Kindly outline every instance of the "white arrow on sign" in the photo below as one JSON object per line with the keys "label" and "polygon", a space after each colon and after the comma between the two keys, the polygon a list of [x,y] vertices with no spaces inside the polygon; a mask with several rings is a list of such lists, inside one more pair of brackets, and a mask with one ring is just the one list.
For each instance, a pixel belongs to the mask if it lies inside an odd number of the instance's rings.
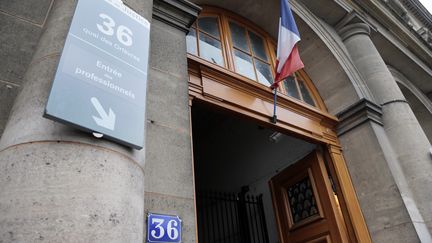
{"label": "white arrow on sign", "polygon": [[109,108],[109,114],[107,114],[105,110],[102,106],[99,101],[96,97],[91,97],[91,101],[93,105],[99,114],[100,117],[92,116],[95,122],[100,126],[106,128],[110,130],[114,130],[116,117],[114,112],[113,112],[111,108]]}

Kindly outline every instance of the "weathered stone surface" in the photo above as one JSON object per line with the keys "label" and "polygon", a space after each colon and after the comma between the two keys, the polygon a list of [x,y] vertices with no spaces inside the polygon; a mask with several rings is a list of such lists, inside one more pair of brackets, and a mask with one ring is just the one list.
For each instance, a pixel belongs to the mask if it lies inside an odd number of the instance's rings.
{"label": "weathered stone surface", "polygon": [[28,21],[36,20],[39,15],[41,21],[44,19],[51,1],[0,1],[0,23],[2,23],[0,27],[0,118],[0,138],[6,124],[11,108],[22,83],[24,74],[30,62],[42,31],[41,26],[36,25],[20,18],[30,17],[30,15],[36,18]]}
{"label": "weathered stone surface", "polygon": [[187,83],[187,70],[186,47],[185,33],[177,29],[159,21],[153,21],[151,29],[151,42],[150,65],[151,68],[160,70],[160,71],[169,73],[170,75],[177,76],[184,79]]}
{"label": "weathered stone surface", "polygon": [[340,64],[340,62],[323,41],[321,36],[314,32],[308,24],[299,18],[298,26],[302,31],[302,40],[299,44],[299,47],[302,59],[305,65],[305,69],[319,92],[321,97],[325,103],[328,110],[331,114],[336,114],[357,101],[360,98],[356,93],[353,82],[349,78]]}
{"label": "weathered stone surface", "polygon": [[192,166],[191,139],[188,131],[183,131],[165,126],[156,122],[147,126],[147,138],[146,147],[147,151],[145,169],[145,175],[146,191],[167,194],[180,197],[193,198],[194,194]]}
{"label": "weathered stone surface", "polygon": [[0,80],[21,84],[25,72],[30,62],[41,32],[41,28],[19,19],[0,13],[0,58]]}
{"label": "weathered stone surface", "polygon": [[410,106],[418,121],[429,140],[432,144],[432,114],[425,105],[424,102],[428,102],[427,98],[424,100],[420,100],[420,98],[415,94],[408,89],[403,85],[399,85],[403,94],[407,100]]}
{"label": "weathered stone surface", "polygon": [[362,24],[354,24],[347,26],[340,30],[345,45],[353,61],[365,80],[366,83],[379,105],[397,99],[404,99],[402,94],[391,74],[370,38],[368,34],[370,30],[366,24],[360,23]]}
{"label": "weathered stone surface", "polygon": [[137,163],[114,151],[105,150],[100,147],[77,143],[61,142],[34,142],[11,147],[2,151],[0,158],[0,227],[0,242],[114,242],[142,242],[144,193],[143,172]]}
{"label": "weathered stone surface", "polygon": [[15,85],[11,83],[0,81],[0,139],[2,134],[8,118],[10,110],[13,104],[13,102],[19,90],[19,86]]}
{"label": "weathered stone surface", "polygon": [[[106,140],[94,139],[91,135],[42,117],[48,95],[75,5],[77,1],[56,1],[32,62],[25,75],[23,88],[16,100],[4,133],[0,141],[0,186],[0,238],[5,241],[30,242],[40,241],[53,242],[143,242],[144,200],[144,158],[145,150],[137,151]],[[145,0],[135,6],[148,7]]]}
{"label": "weathered stone surface", "polygon": [[[368,122],[357,127],[342,135],[340,139],[343,147],[343,151],[362,210],[364,216],[371,234],[373,242],[391,242],[389,239],[393,237],[399,238],[393,235],[400,233],[400,239],[410,239],[404,242],[418,242],[417,236],[410,218],[399,191],[390,170],[374,129],[383,129],[374,123]],[[384,237],[387,233],[388,238]],[[395,227],[400,230],[394,230]]]}
{"label": "weathered stone surface", "polygon": [[[182,242],[187,243],[191,243],[196,242],[195,212],[194,201],[193,199],[178,197],[162,194],[149,192],[145,192],[145,213],[156,213],[172,215],[177,215],[181,218],[182,222]],[[148,236],[144,235],[145,239]],[[147,226],[145,223],[145,230]]]}
{"label": "weathered stone surface", "polygon": [[190,130],[187,68],[186,61],[185,34],[180,30],[155,20],[152,26],[151,54],[149,76],[147,111],[147,120],[152,121],[147,124],[146,148],[147,148],[145,172],[146,190],[153,192],[189,198],[193,198],[192,159]]}
{"label": "weathered stone surface", "polygon": [[146,189],[145,200],[145,212],[162,213],[178,215],[183,219],[183,229],[182,242],[195,242],[195,234],[194,188],[193,179],[192,156],[189,107],[188,80],[185,35],[184,31],[155,19],[152,23],[151,36],[151,46],[147,104],[146,149],[145,178]]}
{"label": "weathered stone surface", "polygon": [[386,228],[382,230],[370,233],[373,235],[373,242],[381,242],[402,243],[417,243],[421,242],[420,240],[413,238],[412,233],[414,229],[412,227],[411,223],[406,223],[398,225],[397,225],[391,228]]}
{"label": "weathered stone surface", "polygon": [[76,4],[77,4],[77,0],[63,2],[54,4],[50,13],[49,20],[44,27],[44,32],[42,33],[40,41],[33,57],[33,63],[37,63],[44,60],[44,58],[54,56],[52,55],[57,55],[59,60],[59,56],[63,48],[72,18]]}
{"label": "weathered stone surface", "polygon": [[188,81],[183,78],[177,77],[164,72],[162,72],[156,69],[152,69],[149,73],[148,80],[147,111],[146,115],[148,120],[160,122],[167,126],[181,130],[188,131],[190,126],[189,115]]}
{"label": "weathered stone surface", "polygon": [[0,2],[0,10],[12,15],[19,17],[36,24],[42,25],[48,13],[50,7],[53,0],[29,0],[23,1],[5,0]]}
{"label": "weathered stone surface", "polygon": [[[394,159],[390,159],[387,163],[398,163],[393,168],[399,167],[393,173],[394,179],[397,183],[401,194],[412,199],[411,204],[406,206],[411,218],[412,222],[416,222],[416,227],[417,233],[422,240],[432,241],[431,233],[426,231],[426,227],[425,222],[430,222],[432,218],[432,187],[424,187],[425,184],[428,185],[432,184],[432,163],[429,155],[430,144],[426,136],[405,99],[393,76],[369,36],[370,30],[369,26],[363,23],[357,23],[345,26],[340,31],[344,43],[351,57],[365,80],[366,83],[378,103],[382,106],[384,131],[394,154]],[[414,217],[420,219],[415,221]],[[423,227],[419,227],[422,223]]]}

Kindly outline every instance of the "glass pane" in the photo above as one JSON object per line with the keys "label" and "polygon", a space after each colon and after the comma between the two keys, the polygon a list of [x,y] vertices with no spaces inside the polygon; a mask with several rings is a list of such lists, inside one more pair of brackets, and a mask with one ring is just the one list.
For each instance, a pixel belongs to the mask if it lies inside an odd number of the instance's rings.
{"label": "glass pane", "polygon": [[248,55],[240,51],[236,50],[234,52],[235,57],[234,58],[236,70],[236,72],[247,77],[251,79],[256,80],[254,69],[252,62],[252,58]]}
{"label": "glass pane", "polygon": [[294,224],[308,218],[319,214],[318,208],[309,177],[308,175],[307,177],[303,179],[295,184],[287,188],[288,197],[290,205],[292,218],[294,222]]}
{"label": "glass pane", "polygon": [[315,106],[315,103],[311,95],[304,82],[305,81],[299,80],[299,85],[304,101],[305,102],[313,106]]}
{"label": "glass pane", "polygon": [[244,52],[250,53],[250,52],[247,41],[246,32],[245,28],[242,27],[232,22],[229,23],[230,27],[230,28],[232,40],[234,47],[236,47],[240,49],[246,51]]}
{"label": "glass pane", "polygon": [[265,49],[264,42],[262,38],[254,33],[249,31],[249,35],[251,42],[251,44],[254,55],[266,61],[268,61],[267,55]]}
{"label": "glass pane", "polygon": [[258,80],[261,83],[267,86],[271,85],[273,83],[273,79],[271,70],[270,65],[266,64],[267,63],[262,62],[255,58],[255,65],[257,70]]}
{"label": "glass pane", "polygon": [[224,66],[224,61],[221,49],[221,45],[220,41],[217,40],[206,35],[201,33],[199,38],[200,40],[199,44],[200,48],[200,55],[202,58],[207,60],[215,64],[222,66]]}
{"label": "glass pane", "polygon": [[196,33],[195,29],[191,28],[189,32],[186,37],[187,52],[192,54],[197,55],[197,46]]}
{"label": "glass pane", "polygon": [[216,17],[203,17],[198,19],[198,25],[200,29],[200,30],[204,31],[209,34],[220,39],[218,24],[217,19]]}
{"label": "glass pane", "polygon": [[283,81],[284,83],[285,90],[287,95],[297,99],[300,99],[300,96],[298,92],[297,85],[296,87],[296,82],[293,76],[290,76]]}

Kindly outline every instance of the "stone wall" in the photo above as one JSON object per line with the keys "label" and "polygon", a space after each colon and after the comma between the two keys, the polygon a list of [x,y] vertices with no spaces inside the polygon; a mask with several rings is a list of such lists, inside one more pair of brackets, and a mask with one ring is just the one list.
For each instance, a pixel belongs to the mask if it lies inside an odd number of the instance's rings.
{"label": "stone wall", "polygon": [[6,0],[0,2],[0,23],[2,23],[0,27],[0,112],[0,138],[5,126],[9,115],[10,110],[23,82],[23,76],[29,65],[39,39],[49,11],[54,0],[34,0],[20,1]]}

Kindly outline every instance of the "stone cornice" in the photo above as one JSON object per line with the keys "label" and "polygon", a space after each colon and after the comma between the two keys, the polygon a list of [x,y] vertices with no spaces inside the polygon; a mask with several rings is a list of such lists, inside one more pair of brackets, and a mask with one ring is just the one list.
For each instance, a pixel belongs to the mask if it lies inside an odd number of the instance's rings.
{"label": "stone cornice", "polygon": [[432,14],[417,0],[402,0],[402,2],[409,10],[413,11],[414,15],[427,27],[432,30]]}
{"label": "stone cornice", "polygon": [[197,17],[202,8],[186,0],[153,0],[153,18],[163,22],[181,30],[187,33],[190,27],[193,23]]}
{"label": "stone cornice", "polygon": [[363,9],[365,13],[366,13],[375,19],[384,27],[390,30],[394,34],[396,35],[399,40],[407,46],[410,46],[412,51],[413,51],[424,61],[428,63],[432,63],[430,62],[432,55],[432,47],[426,43],[426,41],[415,31],[409,26],[405,22],[401,21],[400,17],[396,16],[393,11],[389,8],[380,0],[354,0],[355,3]]}
{"label": "stone cornice", "polygon": [[340,122],[338,128],[338,136],[342,135],[359,126],[366,122],[373,122],[381,126],[383,125],[382,120],[382,110],[380,106],[366,99],[362,99],[340,112],[337,116]]}

